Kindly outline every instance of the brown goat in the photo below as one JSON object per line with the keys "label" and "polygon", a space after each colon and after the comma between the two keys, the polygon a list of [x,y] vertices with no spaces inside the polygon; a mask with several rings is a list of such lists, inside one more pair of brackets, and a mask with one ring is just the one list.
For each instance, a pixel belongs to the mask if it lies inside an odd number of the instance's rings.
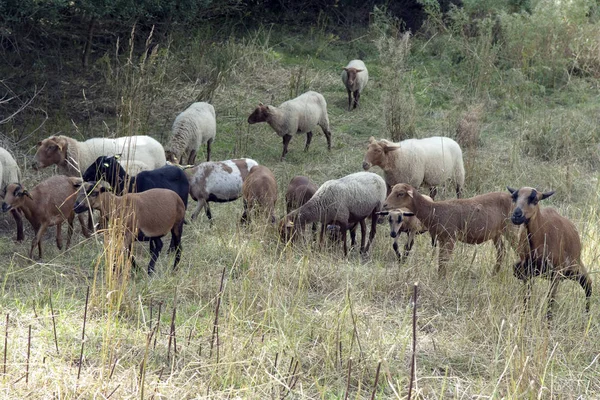
{"label": "brown goat", "polygon": [[101,221],[108,221],[114,218],[123,218],[123,223],[125,227],[125,247],[129,253],[134,268],[135,262],[131,251],[134,240],[150,240],[151,259],[148,268],[148,275],[153,274],[155,264],[163,245],[161,238],[170,231],[172,236],[171,244],[175,248],[176,254],[173,268],[175,269],[180,260],[181,252],[180,244],[185,213],[185,205],[177,193],[169,189],[155,188],[140,193],[129,193],[122,196],[117,196],[112,193],[103,185],[96,182],[85,182],[80,184],[85,189],[79,192],[74,208],[75,212],[80,213],[86,211],[89,207],[100,210]]}
{"label": "brown goat", "polygon": [[[387,216],[390,227],[390,237],[393,238],[393,248],[398,259],[398,260],[403,261],[409,255],[414,243],[416,235],[427,232],[427,230],[413,212],[409,211],[408,208],[377,212],[377,215]],[[404,247],[404,253],[400,253],[398,243],[401,233],[407,233],[407,241]]]}
{"label": "brown goat", "polygon": [[455,199],[435,202],[421,194],[414,188],[407,184],[397,184],[393,188],[384,205],[384,209],[405,208],[413,212],[431,234],[433,240],[440,242],[439,263],[439,276],[444,277],[446,273],[446,267],[457,241],[469,244],[479,244],[490,240],[494,242],[497,252],[497,259],[494,270],[494,275],[498,272],[505,256],[504,244],[501,236],[506,236],[510,243],[515,243],[510,236],[514,230],[509,222],[512,205],[511,196],[504,192],[493,192],[466,199]]}
{"label": "brown goat", "polygon": [[275,177],[270,169],[261,165],[257,165],[251,169],[243,183],[242,188],[244,211],[241,220],[242,225],[250,222],[250,214],[254,212],[258,209],[263,213],[270,216],[270,220],[273,224],[275,220],[274,212],[277,199],[277,183]]}
{"label": "brown goat", "polygon": [[529,187],[524,187],[517,190],[507,187],[512,196],[515,208],[511,218],[513,224],[525,226],[520,232],[518,251],[520,261],[514,264],[514,275],[527,284],[527,291],[524,302],[526,307],[531,293],[531,278],[540,275],[550,279],[551,283],[548,300],[547,319],[552,319],[552,312],[559,281],[566,279],[576,280],[582,287],[586,296],[586,312],[589,311],[592,292],[592,281],[581,260],[581,241],[575,226],[570,220],[562,216],[552,207],[540,208],[538,203],[554,194],[554,191],[543,193]]}
{"label": "brown goat", "polygon": [[[67,221],[68,228],[66,248],[69,247],[73,231],[73,222],[75,214],[72,210],[76,200],[76,194],[77,188],[73,185],[80,179],[57,174],[41,182],[30,191],[26,190],[20,183],[12,183],[7,186],[5,198],[1,208],[3,212],[19,208],[33,227],[35,234],[29,253],[29,258],[32,258],[34,249],[38,247],[39,258],[42,259],[42,237],[49,226],[56,226],[56,241],[58,249],[62,249],[62,232],[61,227],[63,222]],[[80,219],[84,236],[89,237],[89,232]]]}

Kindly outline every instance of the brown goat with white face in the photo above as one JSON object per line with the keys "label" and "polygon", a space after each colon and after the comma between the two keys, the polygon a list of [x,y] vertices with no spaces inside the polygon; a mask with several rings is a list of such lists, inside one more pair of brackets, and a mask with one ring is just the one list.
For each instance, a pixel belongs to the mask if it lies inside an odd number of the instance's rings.
{"label": "brown goat with white face", "polygon": [[503,236],[513,244],[512,236],[515,230],[510,224],[509,220],[512,209],[512,203],[510,195],[504,192],[493,192],[466,199],[455,199],[435,202],[421,194],[414,188],[407,184],[396,184],[384,204],[384,209],[405,208],[413,212],[430,233],[434,241],[439,241],[440,246],[439,257],[439,277],[445,277],[446,267],[457,241],[469,244],[479,244],[490,240],[494,242],[497,252],[497,259],[493,274],[498,272],[505,256]]}
{"label": "brown goat with white face", "polygon": [[[421,234],[427,231],[415,214],[407,209],[394,209],[396,210],[382,211],[376,214],[387,216],[390,227],[390,237],[393,238],[393,248],[399,261],[403,261],[409,255],[414,243],[415,237],[417,234]],[[407,241],[404,247],[404,253],[400,253],[398,243],[401,233],[407,233]]]}
{"label": "brown goat with white face", "polygon": [[520,261],[514,264],[514,275],[527,283],[527,291],[524,302],[526,306],[531,292],[531,278],[540,275],[552,280],[548,300],[547,319],[551,320],[554,301],[559,282],[564,279],[571,279],[577,281],[585,291],[586,297],[586,311],[589,311],[592,288],[592,282],[585,267],[581,261],[581,244],[579,235],[574,224],[568,219],[562,216],[552,207],[540,208],[538,203],[555,193],[552,191],[543,193],[529,187],[524,187],[517,190],[507,187],[512,196],[515,207],[511,217],[513,224],[525,226],[520,232],[518,251]]}

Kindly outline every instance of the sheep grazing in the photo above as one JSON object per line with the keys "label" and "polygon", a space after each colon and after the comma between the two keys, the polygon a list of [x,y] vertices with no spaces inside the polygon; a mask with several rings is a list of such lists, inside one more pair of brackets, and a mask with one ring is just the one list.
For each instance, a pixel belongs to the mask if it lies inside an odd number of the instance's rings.
{"label": "sheep grazing", "polygon": [[275,177],[270,169],[261,165],[257,165],[251,169],[243,183],[242,188],[244,211],[241,220],[242,225],[250,222],[250,214],[259,212],[270,217],[270,221],[274,224],[275,220],[274,212],[277,199],[277,183]]}
{"label": "sheep grazing", "polygon": [[302,134],[306,133],[306,138],[305,151],[308,151],[312,138],[312,132],[317,125],[321,127],[326,137],[328,150],[331,151],[331,132],[329,129],[329,120],[327,112],[327,105],[323,96],[319,93],[313,91],[309,91],[291,100],[286,101],[278,107],[260,104],[252,113],[248,119],[248,124],[254,124],[262,122],[267,122],[283,140],[283,149],[281,160],[284,160],[285,156],[288,151],[288,145],[294,134]]}
{"label": "sheep grazing", "polygon": [[[3,199],[6,194],[6,187],[9,183],[16,182],[20,182],[21,178],[21,172],[16,162],[10,153],[5,149],[0,147],[0,195]],[[17,230],[17,241],[19,242],[24,240],[24,235],[22,217],[21,212],[17,209],[11,209],[10,211],[15,221]]]}
{"label": "sheep grazing", "polygon": [[[361,226],[362,234],[360,252],[364,253],[368,252],[376,233],[377,217],[376,213],[380,211],[385,200],[386,190],[385,181],[376,174],[368,172],[358,172],[339,179],[331,180],[324,183],[307,203],[286,215],[280,224],[280,232],[282,239],[287,240],[303,228],[307,223],[316,222],[321,222],[320,244],[322,245],[324,234],[324,228],[329,224],[339,225],[343,242],[344,254],[346,257],[348,252],[346,238],[348,229],[358,222]],[[366,231],[365,218],[372,217],[371,229],[368,242],[365,247]]]}
{"label": "sheep grazing", "polygon": [[207,154],[207,161],[210,161],[211,146],[216,134],[216,117],[214,108],[211,104],[204,102],[195,102],[177,116],[173,124],[172,131],[172,136],[165,152],[167,161],[178,163],[183,160],[184,155],[188,154],[187,164],[192,165],[195,163],[196,154],[198,149],[201,145],[206,144]]}
{"label": "sheep grazing", "polygon": [[318,190],[318,186],[311,181],[308,177],[302,176],[296,176],[290,181],[285,195],[286,205],[286,213],[290,213],[291,211],[304,205],[315,193]]}
{"label": "sheep grazing", "polygon": [[148,136],[134,136],[115,138],[94,138],[81,142],[66,136],[53,136],[38,142],[34,162],[34,169],[47,167],[56,164],[59,174],[70,176],[78,176],[100,156],[109,156],[120,154],[120,162],[129,174],[135,174],[143,170],[154,169],[165,165],[166,161],[163,147],[158,141]]}
{"label": "sheep grazing", "polygon": [[189,191],[191,198],[199,203],[191,215],[194,220],[205,207],[206,209],[206,215],[211,221],[212,217],[208,202],[228,202],[238,199],[242,194],[242,185],[251,170],[259,164],[254,160],[245,158],[243,159],[236,159],[217,162],[205,162],[193,167],[184,170],[189,182],[190,187]]}
{"label": "sheep grazing", "polygon": [[502,238],[505,237],[512,245],[514,238],[510,236],[515,233],[509,221],[512,210],[512,201],[510,195],[504,192],[496,192],[484,194],[465,199],[455,199],[435,202],[421,194],[413,186],[406,184],[397,184],[393,188],[384,205],[385,210],[404,208],[414,213],[431,235],[433,240],[438,241],[440,245],[438,273],[440,277],[445,277],[447,265],[457,241],[469,244],[479,244],[490,240],[494,242],[497,252],[497,259],[493,274],[498,272],[505,255],[504,244]]}
{"label": "sheep grazing", "polygon": [[[420,220],[416,217],[414,213],[405,208],[403,209],[395,209],[387,211],[383,211],[376,213],[379,215],[387,216],[390,227],[390,237],[393,238],[393,248],[397,258],[401,261],[408,257],[413,246],[416,235],[427,232],[427,229],[423,225]],[[407,241],[404,247],[404,253],[400,253],[398,243],[401,233],[407,233]]]}
{"label": "sheep grazing", "polygon": [[135,269],[135,261],[131,250],[134,240],[150,240],[151,259],[148,268],[148,274],[151,275],[163,245],[161,238],[170,231],[176,254],[173,268],[176,269],[181,257],[181,239],[185,213],[185,206],[178,194],[169,189],[157,188],[138,193],[129,193],[122,196],[117,196],[109,191],[105,186],[96,182],[85,182],[80,184],[83,189],[78,194],[73,209],[77,214],[88,210],[88,203],[91,208],[100,210],[102,221],[110,221],[116,219],[122,220],[126,230],[124,243]]}
{"label": "sheep grazing", "polygon": [[[368,71],[363,61],[358,59],[350,61],[346,67],[344,67],[341,76],[348,93],[348,112],[359,105],[360,94],[368,82]],[[352,101],[352,94],[354,97],[354,101]]]}
{"label": "sheep grazing", "polygon": [[548,207],[540,208],[538,203],[554,194],[553,191],[543,193],[529,187],[514,189],[507,187],[512,196],[515,207],[511,217],[512,224],[524,226],[520,231],[518,251],[520,259],[514,266],[514,275],[527,284],[527,291],[524,302],[526,307],[531,293],[531,278],[540,275],[550,279],[551,283],[548,300],[547,319],[552,319],[552,311],[559,282],[565,279],[570,279],[578,282],[585,292],[586,298],[585,310],[589,312],[592,289],[592,281],[586,269],[581,260],[581,241],[575,226],[570,220],[562,216],[553,208]]}
{"label": "sheep grazing", "polygon": [[[74,185],[78,178],[55,175],[41,182],[30,191],[26,190],[20,183],[10,183],[6,189],[6,196],[2,205],[3,212],[15,209],[20,209],[32,226],[35,232],[29,253],[29,258],[32,258],[34,249],[38,247],[39,258],[42,259],[42,238],[47,228],[56,225],[56,241],[58,249],[62,249],[62,235],[61,226],[66,220],[68,224],[68,230],[66,248],[69,247],[73,231],[74,214],[73,209],[75,202],[77,189]],[[83,234],[89,238],[89,233],[82,223]]]}
{"label": "sheep grazing", "polygon": [[378,141],[370,136],[368,148],[363,161],[363,169],[368,170],[373,166],[378,166],[383,170],[385,180],[388,186],[388,194],[393,186],[399,183],[407,183],[416,188],[424,184],[430,187],[430,195],[433,199],[437,192],[436,186],[443,184],[446,180],[451,180],[455,183],[457,197],[460,198],[465,178],[465,173],[461,148],[455,141],[446,137],[432,137],[421,139],[410,139],[395,143],[383,139]]}

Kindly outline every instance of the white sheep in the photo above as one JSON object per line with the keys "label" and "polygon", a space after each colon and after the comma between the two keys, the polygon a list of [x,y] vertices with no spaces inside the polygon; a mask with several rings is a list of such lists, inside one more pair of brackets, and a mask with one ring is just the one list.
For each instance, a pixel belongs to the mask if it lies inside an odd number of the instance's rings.
{"label": "white sheep", "polygon": [[[11,154],[4,148],[0,147],[0,196],[4,198],[7,184],[12,183],[21,182],[21,171]],[[17,241],[21,241],[24,240],[24,235],[22,218],[20,210],[15,209],[10,211],[16,223],[17,231]]]}
{"label": "white sheep", "polygon": [[[377,218],[376,212],[381,211],[386,195],[386,183],[379,175],[368,172],[357,172],[338,179],[326,181],[317,191],[310,200],[301,207],[287,214],[281,222],[280,227],[280,233],[283,239],[287,240],[302,231],[307,223],[321,222],[320,245],[323,241],[324,229],[329,224],[334,224],[340,227],[344,250],[344,254],[347,255],[346,233],[355,223],[360,223],[362,235],[360,253],[367,253],[376,234]],[[366,229],[365,220],[370,216],[372,220],[371,229],[368,241],[365,248]]]}
{"label": "white sheep", "polygon": [[[348,111],[359,106],[359,101],[361,93],[368,81],[368,71],[363,61],[357,59],[349,62],[347,66],[343,68],[342,75],[341,73],[342,80],[347,90],[348,96]],[[352,101],[352,95],[354,95],[354,101]]]}
{"label": "white sheep", "polygon": [[267,122],[283,140],[283,149],[281,159],[283,160],[288,150],[288,145],[294,134],[302,134],[306,133],[306,139],[305,150],[307,152],[312,139],[312,132],[316,126],[320,126],[326,137],[328,150],[331,150],[331,132],[329,129],[329,120],[327,112],[327,104],[323,96],[319,93],[313,91],[309,91],[291,100],[286,101],[278,107],[260,104],[248,118],[248,123],[253,124],[263,122]]}
{"label": "white sheep", "polygon": [[209,207],[208,202],[228,202],[238,199],[242,194],[242,188],[243,182],[248,175],[251,169],[258,164],[255,160],[249,159],[235,159],[218,162],[205,162],[193,167],[184,169],[190,185],[190,197],[199,203],[191,215],[194,220],[205,207],[206,209],[206,214],[209,220],[213,218]]}
{"label": "white sheep", "polygon": [[35,157],[34,168],[43,168],[56,164],[58,168],[58,173],[69,176],[79,176],[100,156],[120,155],[120,163],[125,169],[127,173],[133,175],[143,170],[155,169],[165,165],[166,161],[163,147],[159,142],[148,136],[133,136],[114,138],[93,138],[81,143],[73,138],[62,136],[52,136],[39,142]]}
{"label": "white sheep", "polygon": [[173,124],[172,131],[172,135],[169,143],[166,147],[166,159],[171,162],[178,163],[182,162],[184,155],[188,153],[187,164],[192,165],[195,163],[196,154],[198,149],[201,145],[206,144],[207,152],[207,161],[210,161],[211,146],[216,134],[216,117],[214,108],[211,104],[204,102],[195,102],[177,116]]}
{"label": "white sheep", "polygon": [[465,178],[465,173],[461,148],[455,141],[449,138],[436,136],[422,139],[410,139],[397,143],[382,139],[378,141],[371,137],[363,162],[363,169],[368,170],[373,166],[379,166],[383,171],[389,194],[393,186],[399,183],[406,183],[416,188],[424,184],[430,187],[430,195],[433,199],[437,192],[436,186],[443,184],[446,180],[451,180],[455,183],[457,197],[460,198]]}

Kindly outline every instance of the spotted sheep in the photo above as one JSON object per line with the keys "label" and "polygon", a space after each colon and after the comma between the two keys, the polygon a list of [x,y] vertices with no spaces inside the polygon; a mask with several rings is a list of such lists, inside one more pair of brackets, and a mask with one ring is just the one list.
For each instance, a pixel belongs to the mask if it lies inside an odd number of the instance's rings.
{"label": "spotted sheep", "polygon": [[592,289],[592,281],[586,269],[581,260],[581,241],[575,226],[569,219],[562,216],[553,208],[549,207],[541,208],[539,202],[553,195],[555,191],[545,192],[540,192],[530,187],[523,187],[517,190],[507,186],[514,204],[514,210],[511,216],[512,223],[521,226],[519,238],[518,253],[520,260],[514,264],[514,276],[526,283],[527,287],[524,302],[526,307],[531,293],[531,278],[538,276],[546,277],[551,281],[546,315],[548,320],[552,320],[552,311],[559,282],[565,279],[570,279],[579,283],[585,292],[586,299],[585,310],[589,312]]}

